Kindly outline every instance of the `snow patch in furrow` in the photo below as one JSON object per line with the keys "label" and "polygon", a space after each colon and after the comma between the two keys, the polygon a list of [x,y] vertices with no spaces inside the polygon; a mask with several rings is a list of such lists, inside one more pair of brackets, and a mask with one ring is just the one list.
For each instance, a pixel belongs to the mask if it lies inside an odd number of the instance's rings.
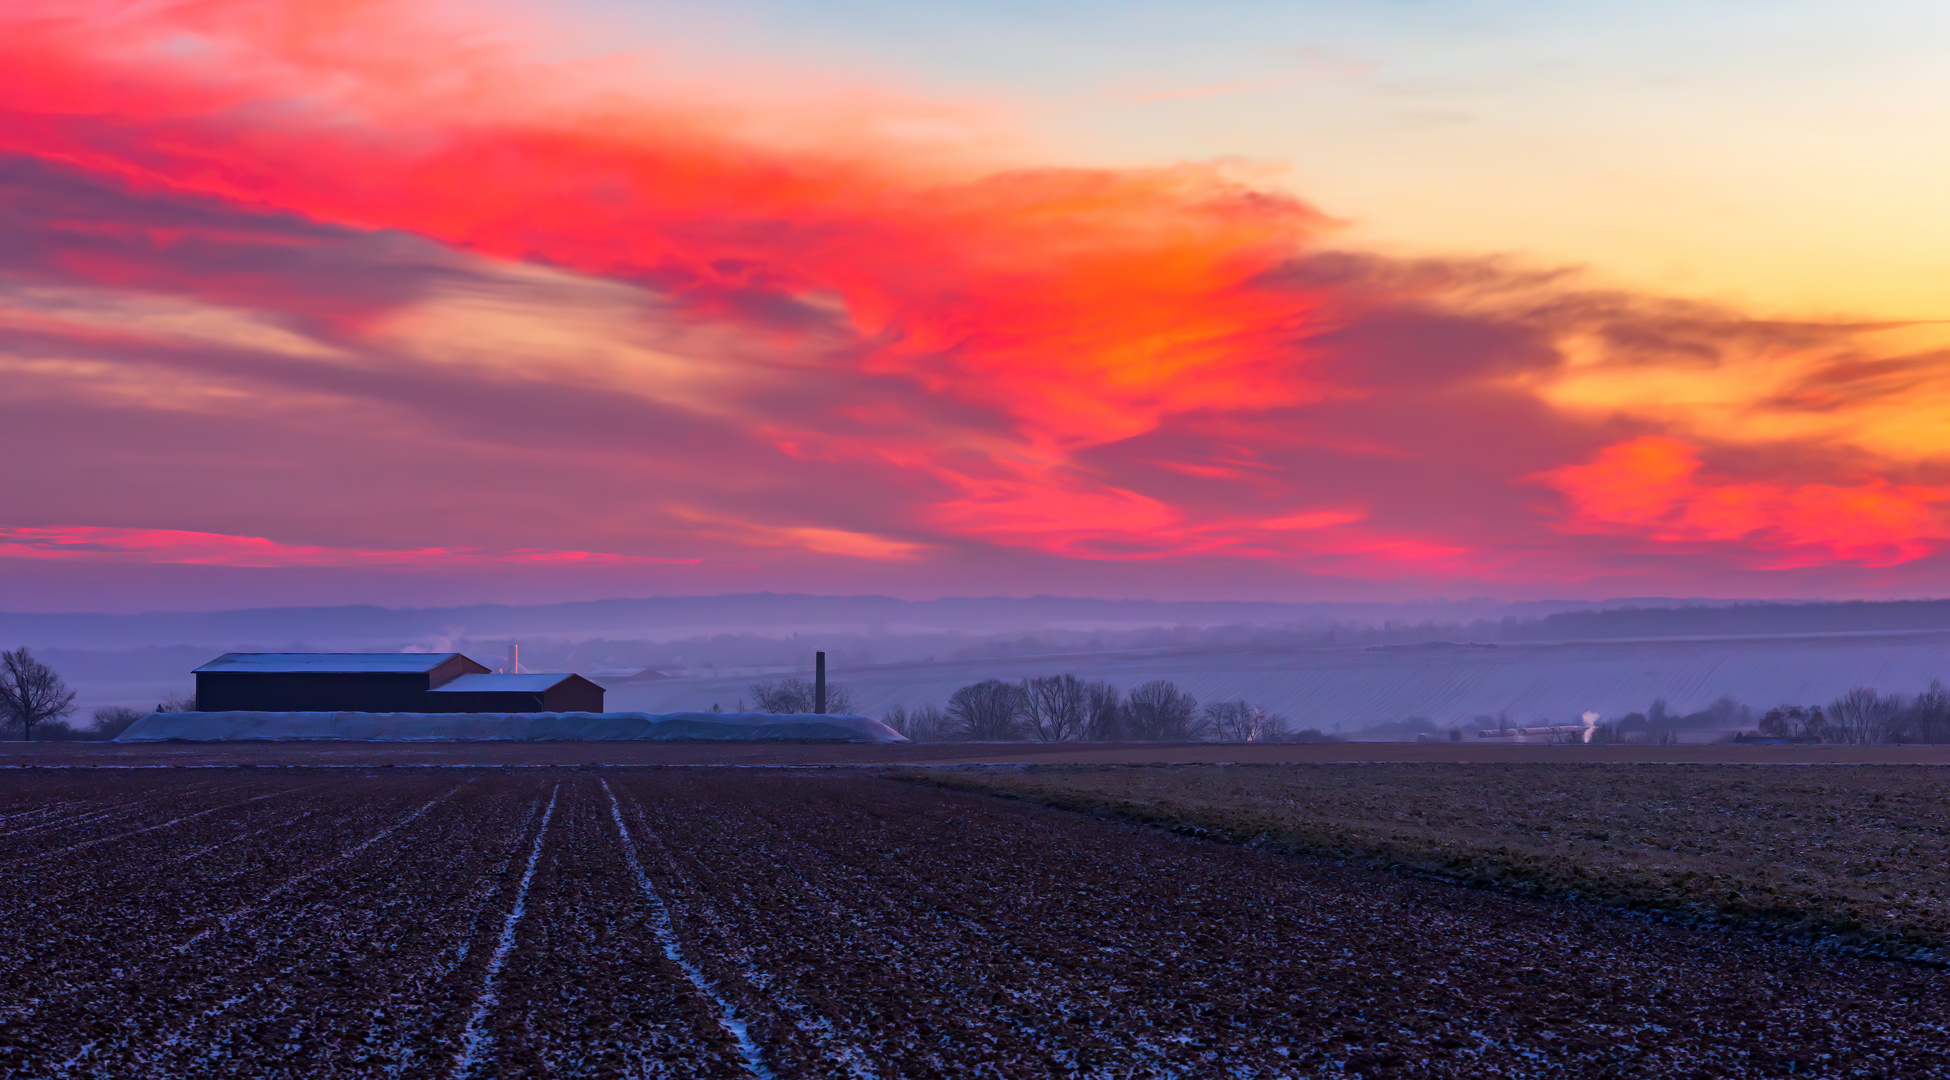
{"label": "snow patch in furrow", "polygon": [[170,1034],[161,1040],[159,1045],[163,1050],[171,1049],[190,1041],[189,1030],[199,1024],[205,1023],[228,1011],[243,1002],[250,999],[252,992],[247,992],[232,995],[219,1001],[210,1007],[201,1011],[188,1025]]}
{"label": "snow patch in furrow", "polygon": [[[242,833],[203,848],[163,865],[160,869],[171,869],[196,860],[210,852],[277,828],[288,827],[317,813],[316,809],[305,811],[296,817]],[[35,903],[42,905],[55,905],[88,892],[97,887],[94,883],[85,883],[76,887],[36,900]]]}
{"label": "snow patch in furrow", "polygon": [[225,932],[239,919],[257,910],[264,904],[323,872],[355,856],[428,812],[441,802],[451,797],[464,787],[465,782],[435,798],[356,845],[339,853],[328,860],[291,878],[249,904],[233,910],[219,918],[217,925],[200,932],[175,948],[179,954],[217,933]]}
{"label": "snow patch in furrow", "polygon": [[657,913],[657,932],[666,958],[683,970],[694,987],[720,1009],[720,1024],[738,1046],[748,1072],[762,1080],[771,1080],[773,1074],[766,1068],[744,1021],[740,1018],[731,1002],[722,995],[697,966],[685,958],[675,932],[674,921],[669,907],[650,881],[642,866],[636,847],[625,826],[616,797],[605,779],[600,782],[611,806],[613,820],[619,832],[627,862],[641,890]]}
{"label": "snow patch in furrow", "polygon": [[99,839],[81,842],[67,847],[21,860],[17,865],[26,865],[59,855],[171,827],[184,822],[210,814],[232,809],[265,799],[290,794],[305,788],[294,788],[281,791],[268,793],[238,802],[191,813],[159,824]]}
{"label": "snow patch in furrow", "polygon": [[[768,1004],[801,1031],[811,1037],[819,1049],[858,1080],[875,1080],[880,1074],[874,1070],[859,1047],[849,1042],[829,1018],[816,1015],[807,1003],[778,986],[775,981],[752,965],[747,954],[743,959],[727,958],[741,969],[747,981],[764,992]],[[707,904],[691,906],[690,912],[700,917],[728,937],[735,936],[725,927],[716,906]],[[664,863],[673,877],[681,879],[685,876],[669,847],[658,840],[664,854]],[[820,897],[825,897],[836,919],[843,915],[827,892],[810,881],[802,881],[800,885],[811,887]],[[802,852],[813,852],[806,844],[798,843]]]}
{"label": "snow patch in furrow", "polygon": [[212,785],[200,785],[198,787],[119,804],[95,811],[85,804],[67,807],[74,812],[62,816],[48,819],[0,834],[0,839],[63,828],[72,828],[79,825],[111,818],[131,818],[139,816],[143,808],[153,803],[201,793]]}
{"label": "snow patch in furrow", "polygon": [[199,849],[175,860],[167,865],[173,867],[194,861],[216,850],[274,829],[287,828],[317,813],[317,808],[302,812],[295,817],[241,833],[226,839]]}
{"label": "snow patch in furrow", "polygon": [[477,1064],[488,1040],[484,1027],[488,1014],[498,1002],[497,979],[513,947],[516,931],[525,913],[526,901],[537,867],[560,787],[559,781],[552,791],[512,905],[494,952],[488,964],[482,989],[462,1038],[462,1047],[451,1075],[457,1079],[469,1075]]}
{"label": "snow patch in furrow", "polygon": [[[431,982],[443,982],[460,968],[468,956],[479,925],[494,901],[513,888],[496,885],[479,898],[479,902],[468,908],[464,923],[468,932],[459,935],[459,942],[448,962],[431,969]],[[383,1076],[398,1078],[417,1068],[421,1057],[428,1056],[429,1040],[424,1034],[425,1023],[403,1027],[393,1043],[391,1060],[383,1068]],[[542,809],[538,800],[513,828],[513,840],[506,855],[499,863],[484,871],[482,878],[500,882],[519,857],[518,844],[519,835],[535,825]]]}
{"label": "snow patch in furrow", "polygon": [[[29,819],[55,819],[63,815],[77,815],[87,813],[91,805],[83,800],[72,800],[57,805],[33,807],[28,809],[0,815],[0,826],[12,826]],[[0,833],[1,837],[12,833]]]}

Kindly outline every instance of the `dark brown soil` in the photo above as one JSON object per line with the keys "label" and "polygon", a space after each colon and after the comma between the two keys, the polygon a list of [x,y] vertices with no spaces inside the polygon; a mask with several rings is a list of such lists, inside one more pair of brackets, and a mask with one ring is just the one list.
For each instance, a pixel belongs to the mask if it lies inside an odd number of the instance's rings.
{"label": "dark brown soil", "polygon": [[1293,853],[1320,855],[1471,883],[1534,890],[1690,920],[1724,923],[1897,958],[1950,962],[1950,801],[1943,797],[1949,774],[1941,767],[1686,765],[1368,763],[1260,766],[1059,766],[1006,769],[904,770],[893,775],[963,790],[988,792]]}
{"label": "dark brown soil", "polygon": [[384,771],[13,773],[0,794],[0,1076],[1005,1076],[1920,1076],[1950,1073],[1950,973],[1841,956],[1735,933],[1691,929],[1206,842],[1018,803],[841,773],[741,769]]}

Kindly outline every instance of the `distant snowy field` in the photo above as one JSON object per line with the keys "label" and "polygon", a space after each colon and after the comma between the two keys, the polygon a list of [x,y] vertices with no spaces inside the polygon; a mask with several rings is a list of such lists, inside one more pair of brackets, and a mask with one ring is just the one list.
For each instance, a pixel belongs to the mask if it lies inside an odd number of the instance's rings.
{"label": "distant snowy field", "polygon": [[[1574,723],[1587,710],[1613,720],[1663,697],[1674,712],[1697,711],[1724,695],[1761,710],[1782,703],[1826,703],[1857,685],[1886,692],[1915,693],[1936,677],[1950,681],[1950,632],[1803,637],[1440,646],[1326,647],[1300,649],[1187,649],[880,665],[832,671],[832,678],[852,691],[855,710],[874,717],[895,705],[944,704],[957,687],[989,677],[1012,679],[1069,672],[1086,679],[1105,679],[1127,689],[1152,679],[1171,679],[1206,703],[1241,698],[1289,717],[1294,727],[1349,732],[1412,717],[1425,717],[1444,727],[1507,711],[1512,723]],[[674,679],[640,682],[598,679],[609,687],[608,708],[654,712],[733,707],[748,694],[751,679]]]}
{"label": "distant snowy field", "polygon": [[833,741],[871,743],[905,743],[905,738],[877,721],[861,716],[790,714],[643,713],[639,712],[505,714],[501,713],[229,712],[152,713],[139,719],[115,741],[122,743],[177,741],[325,741],[384,742],[495,741]]}

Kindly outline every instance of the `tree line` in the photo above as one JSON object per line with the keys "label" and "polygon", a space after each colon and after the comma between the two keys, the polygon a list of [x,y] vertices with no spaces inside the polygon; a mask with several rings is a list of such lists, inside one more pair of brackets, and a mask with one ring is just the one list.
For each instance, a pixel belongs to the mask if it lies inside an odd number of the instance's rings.
{"label": "tree line", "polygon": [[1757,715],[1754,709],[1729,697],[1722,697],[1701,711],[1683,714],[1671,710],[1664,699],[1655,700],[1645,712],[1632,712],[1618,719],[1596,725],[1589,740],[1593,743],[1622,742],[1676,742],[1679,730],[1726,730],[1732,727],[1765,738],[1836,744],[1925,743],[1950,743],[1950,689],[1934,679],[1926,690],[1914,695],[1882,694],[1869,687],[1854,688],[1825,705],[1782,704]]}
{"label": "tree line", "polygon": [[1757,727],[1762,736],[1856,745],[1887,743],[1950,743],[1950,693],[1939,680],[1933,680],[1927,689],[1912,696],[1897,694],[1882,695],[1872,688],[1858,686],[1824,706],[1781,705],[1764,713]]}
{"label": "tree line", "polygon": [[882,721],[914,741],[1192,741],[1259,742],[1323,739],[1319,732],[1287,733],[1288,720],[1238,699],[1200,706],[1197,699],[1168,680],[1152,680],[1125,693],[1105,680],[1083,681],[1071,673],[1012,681],[989,679],[961,687],[951,695],[945,707],[929,704],[912,709],[898,704],[886,712]]}

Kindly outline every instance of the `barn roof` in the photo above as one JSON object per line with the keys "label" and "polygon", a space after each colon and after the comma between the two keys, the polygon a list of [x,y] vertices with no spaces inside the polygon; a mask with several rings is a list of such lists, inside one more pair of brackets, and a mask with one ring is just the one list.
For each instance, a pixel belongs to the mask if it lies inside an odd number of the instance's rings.
{"label": "barn roof", "polygon": [[427,673],[462,654],[451,653],[228,653],[195,669],[195,672],[318,673]]}
{"label": "barn roof", "polygon": [[543,692],[571,679],[579,679],[578,675],[570,673],[523,673],[519,674],[464,674],[434,688],[432,692]]}

